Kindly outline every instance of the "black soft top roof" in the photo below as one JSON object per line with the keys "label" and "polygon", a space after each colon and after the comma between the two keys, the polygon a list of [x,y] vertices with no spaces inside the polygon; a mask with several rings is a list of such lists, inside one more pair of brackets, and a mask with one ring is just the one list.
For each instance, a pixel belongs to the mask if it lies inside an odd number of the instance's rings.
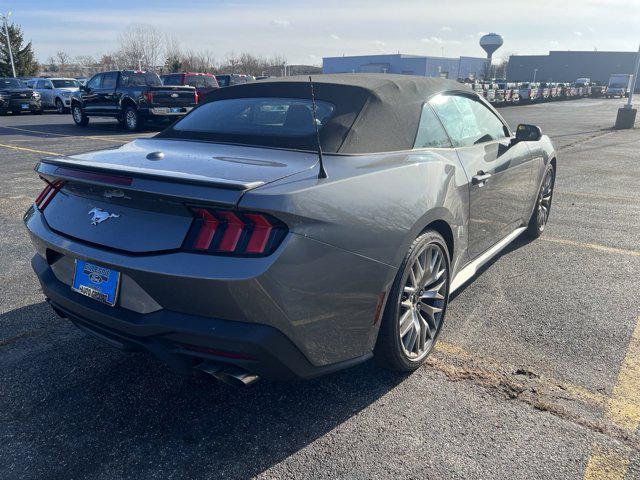
{"label": "black soft top roof", "polygon": [[[473,92],[462,84],[447,79],[388,74],[328,74],[312,76],[316,100],[331,102],[335,107],[334,113],[323,127],[320,134],[323,152],[350,154],[412,150],[424,102],[434,95],[445,92],[456,91]],[[207,98],[207,102],[235,98],[270,97],[310,99],[309,76],[295,76],[270,79],[215,90]],[[255,144],[250,138],[247,144]]]}

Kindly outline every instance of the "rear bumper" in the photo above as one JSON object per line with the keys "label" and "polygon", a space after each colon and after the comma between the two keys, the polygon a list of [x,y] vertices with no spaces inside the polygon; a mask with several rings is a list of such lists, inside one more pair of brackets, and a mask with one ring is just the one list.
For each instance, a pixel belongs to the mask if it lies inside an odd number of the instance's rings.
{"label": "rear bumper", "polygon": [[[129,255],[95,247],[58,234],[52,230],[38,211],[30,208],[24,218],[37,252],[32,263],[45,295],[54,308],[82,328],[121,348],[144,348],[179,370],[196,367],[202,361],[232,364],[264,377],[279,379],[314,377],[353,365],[370,357],[377,335],[376,317],[382,292],[386,291],[390,266],[291,233],[276,252],[269,257],[249,258],[222,257],[181,252],[147,255]],[[73,259],[89,260],[121,272],[122,280],[117,307],[109,307],[73,291],[70,287]]]}
{"label": "rear bumper", "polygon": [[273,327],[183,314],[162,310],[145,315],[101,305],[72,291],[65,285],[57,280],[44,258],[36,254],[32,261],[32,266],[38,277],[47,300],[55,311],[61,316],[69,319],[80,329],[117,348],[128,351],[145,351],[149,352],[178,372],[187,374],[194,370],[209,369],[215,365],[233,365],[265,378],[279,380],[306,379],[325,374],[357,364],[370,358],[371,354],[324,366],[314,366],[287,337]]}

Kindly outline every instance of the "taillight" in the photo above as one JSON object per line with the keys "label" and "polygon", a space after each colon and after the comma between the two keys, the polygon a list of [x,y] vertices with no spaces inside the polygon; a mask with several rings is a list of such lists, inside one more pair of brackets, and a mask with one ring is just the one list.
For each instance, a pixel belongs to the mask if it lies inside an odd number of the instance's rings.
{"label": "taillight", "polygon": [[143,95],[147,103],[148,103],[152,104],[154,100],[154,93],[150,91],[151,92],[144,92]]}
{"label": "taillight", "polygon": [[194,219],[184,243],[183,248],[189,250],[209,253],[248,256],[262,256],[271,254],[277,248],[284,238],[287,232],[286,224],[266,214],[217,209],[195,207],[191,209]]}
{"label": "taillight", "polygon": [[64,182],[60,180],[54,182],[50,182],[46,181],[47,185],[45,187],[35,200],[36,207],[42,212],[46,208],[53,198],[63,186]]}
{"label": "taillight", "polygon": [[199,102],[199,95],[197,91],[195,91],[195,104],[198,104]]}

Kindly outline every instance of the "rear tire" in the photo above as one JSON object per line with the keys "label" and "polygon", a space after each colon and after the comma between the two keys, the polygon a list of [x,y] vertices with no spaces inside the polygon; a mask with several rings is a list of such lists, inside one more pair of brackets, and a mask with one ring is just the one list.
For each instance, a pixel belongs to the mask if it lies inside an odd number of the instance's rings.
{"label": "rear tire", "polygon": [[435,345],[444,321],[449,296],[450,270],[449,252],[446,243],[440,234],[432,230],[427,230],[412,243],[401,265],[388,298],[374,351],[374,358],[379,365],[385,368],[398,371],[409,372],[421,366]]}
{"label": "rear tire", "polygon": [[555,167],[550,163],[546,168],[540,188],[536,199],[536,203],[528,225],[524,235],[531,239],[536,239],[542,235],[549,218],[555,181]]}
{"label": "rear tire", "polygon": [[74,123],[78,126],[84,127],[88,125],[89,121],[89,117],[87,117],[79,103],[74,103],[71,108],[72,117],[74,121]]}
{"label": "rear tire", "polygon": [[56,110],[58,114],[62,114],[66,113],[66,108],[65,108],[63,103],[60,99],[56,99],[55,104]]}
{"label": "rear tire", "polygon": [[144,122],[139,112],[136,108],[132,106],[128,106],[125,110],[124,115],[124,125],[127,130],[132,131],[138,131],[141,129]]}

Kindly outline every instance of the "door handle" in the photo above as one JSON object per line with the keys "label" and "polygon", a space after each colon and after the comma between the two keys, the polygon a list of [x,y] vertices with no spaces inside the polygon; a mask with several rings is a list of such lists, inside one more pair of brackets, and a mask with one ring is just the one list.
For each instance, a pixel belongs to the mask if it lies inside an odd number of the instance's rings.
{"label": "door handle", "polygon": [[481,170],[477,174],[472,177],[472,183],[473,185],[477,185],[481,188],[492,175]]}

